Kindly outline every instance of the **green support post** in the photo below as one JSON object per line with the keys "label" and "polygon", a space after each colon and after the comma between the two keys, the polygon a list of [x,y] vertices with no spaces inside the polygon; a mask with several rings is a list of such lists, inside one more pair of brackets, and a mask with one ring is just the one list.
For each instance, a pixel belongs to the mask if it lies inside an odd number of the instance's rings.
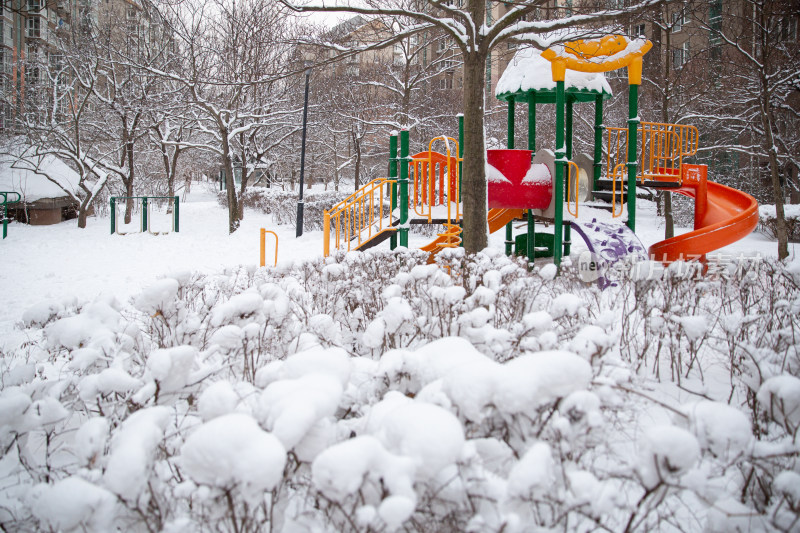
{"label": "green support post", "polygon": [[602,140],[604,127],[603,126],[603,97],[602,94],[595,96],[595,115],[594,138],[594,150],[593,173],[593,191],[598,189],[602,168]]}
{"label": "green support post", "polygon": [[[507,149],[515,149],[515,102],[513,98],[510,98],[508,102],[507,133]],[[514,243],[513,232],[513,226],[512,222],[508,222],[505,228],[505,252],[507,256],[511,256],[513,252],[512,247]]]}
{"label": "green support post", "polygon": [[[569,94],[566,97],[566,160],[571,161],[573,157],[573,108],[575,99],[573,95]],[[564,255],[569,256],[571,249],[571,225],[566,224],[564,228]],[[565,173],[565,180],[569,179],[568,173]]]}
{"label": "green support post", "polygon": [[[389,172],[390,179],[397,180],[397,160],[398,138],[396,134],[392,134],[390,137]],[[391,205],[393,209],[398,207],[398,194],[397,181],[391,185]],[[390,238],[390,249],[392,250],[396,249],[398,242],[397,233],[393,233]]]}
{"label": "green support post", "polygon": [[[528,109],[528,149],[535,153],[536,149],[536,93],[532,92],[530,98]],[[535,260],[535,220],[533,211],[529,209],[527,213],[527,253],[529,264],[533,264]]]}
{"label": "green support post", "polygon": [[566,153],[564,143],[564,129],[565,81],[557,81],[556,96],[556,140],[555,165],[556,169],[554,215],[554,264],[560,267],[562,255],[563,217],[563,203],[564,169]]}
{"label": "green support post", "polygon": [[141,230],[144,234],[148,229],[149,225],[148,224],[148,220],[147,216],[148,210],[148,201],[147,197],[142,197],[142,214],[141,218],[142,224]]}
{"label": "green support post", "polygon": [[176,233],[179,232],[179,196],[175,195],[174,198],[174,207],[173,211],[174,221],[174,230]]}
{"label": "green support post", "polygon": [[629,86],[629,108],[628,131],[628,157],[627,166],[628,172],[627,189],[628,220],[627,224],[631,231],[635,231],[636,199],[637,148],[637,142],[638,126],[640,121],[638,115],[638,85],[631,83]]}
{"label": "green support post", "polygon": [[408,189],[409,185],[408,181],[409,143],[409,133],[406,129],[400,132],[400,169],[399,189],[400,217],[399,240],[399,245],[403,247],[408,247],[408,236],[409,232],[408,223]]}
{"label": "green support post", "polygon": [[508,111],[507,122],[507,147],[510,149],[514,149],[515,145],[515,101],[512,96],[508,101],[508,106],[507,113]]}
{"label": "green support post", "polygon": [[112,236],[114,234],[116,230],[115,223],[116,223],[115,216],[115,206],[116,198],[111,196],[110,201],[110,206],[111,228],[111,232]]}

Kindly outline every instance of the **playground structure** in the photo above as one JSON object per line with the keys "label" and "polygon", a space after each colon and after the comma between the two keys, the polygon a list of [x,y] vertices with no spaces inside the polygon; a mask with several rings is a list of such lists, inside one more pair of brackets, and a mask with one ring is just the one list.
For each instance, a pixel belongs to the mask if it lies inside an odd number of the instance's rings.
{"label": "playground structure", "polygon": [[[123,209],[129,199],[138,205],[139,223],[137,232],[157,234],[172,232],[179,232],[179,196],[134,196],[128,197],[122,196],[110,197],[111,234],[123,234],[133,233],[130,231],[123,231],[123,224],[120,224],[121,214],[117,211]],[[171,226],[169,230],[165,230],[153,227],[154,218],[152,210],[154,204],[158,203],[166,200],[167,205],[171,204],[170,221]]]}
{"label": "playground structure", "polygon": [[[0,205],[2,205],[2,239],[5,239],[7,236],[7,225],[9,220],[8,213],[8,205],[10,204],[19,203],[21,200],[21,196],[19,193],[11,191],[13,192],[0,192],[0,196],[2,196],[2,201]],[[13,195],[17,196],[15,200],[9,200],[9,195]]]}
{"label": "playground structure", "polygon": [[[665,261],[698,259],[751,233],[758,221],[756,199],[745,193],[707,180],[707,166],[688,164],[685,159],[697,153],[698,133],[696,126],[642,122],[638,114],[638,87],[641,83],[642,59],[653,45],[647,40],[608,35],[600,39],[575,41],[553,46],[543,52],[530,51],[504,86],[502,77],[498,87],[498,98],[508,103],[508,149],[487,151],[488,223],[490,233],[506,227],[506,253],[510,255],[514,246],[531,260],[550,255],[557,266],[570,251],[572,228],[584,239],[600,270],[627,256]],[[400,150],[396,133],[390,137],[390,177],[373,180],[324,214],[324,255],[330,255],[332,239],[334,249],[363,250],[391,238],[391,247],[408,246],[409,224],[444,223],[446,230],[427,246],[431,263],[439,250],[460,245],[460,194],[463,124],[459,121],[459,141],[442,136],[431,141],[428,151],[409,156],[408,131],[399,132]],[[637,187],[676,192],[696,199],[694,231],[655,244],[647,251],[635,235]],[[628,73],[628,115],[627,128],[603,127],[603,101],[612,96],[603,73],[625,67]],[[595,102],[594,152],[591,164],[580,167],[573,158],[573,106],[579,102]],[[556,104],[556,151],[536,150],[536,104]],[[612,218],[622,218],[623,222],[579,221],[579,203],[589,199],[610,201]],[[528,103],[528,150],[514,149],[515,104]],[[514,237],[512,222],[527,215],[527,233]],[[536,233],[536,218],[553,224],[553,233]],[[433,144],[444,142],[447,154],[433,152]],[[606,138],[606,157],[602,156],[604,133]]]}

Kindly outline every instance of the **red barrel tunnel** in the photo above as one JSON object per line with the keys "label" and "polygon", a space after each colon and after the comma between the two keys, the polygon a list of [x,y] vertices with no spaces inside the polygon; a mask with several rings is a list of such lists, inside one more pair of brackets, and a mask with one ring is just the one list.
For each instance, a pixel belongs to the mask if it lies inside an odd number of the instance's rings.
{"label": "red barrel tunnel", "polygon": [[543,164],[532,164],[533,151],[529,150],[507,149],[489,149],[487,153],[487,172],[488,208],[521,209],[546,209],[551,201],[553,190],[553,178],[547,166]]}

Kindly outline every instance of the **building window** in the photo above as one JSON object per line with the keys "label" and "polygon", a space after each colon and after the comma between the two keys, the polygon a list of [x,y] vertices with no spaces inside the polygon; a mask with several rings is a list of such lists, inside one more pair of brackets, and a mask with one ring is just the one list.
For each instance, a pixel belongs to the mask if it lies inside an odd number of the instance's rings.
{"label": "building window", "polygon": [[440,89],[452,89],[453,87],[453,80],[451,76],[444,76],[439,80]]}
{"label": "building window", "polygon": [[646,26],[643,22],[642,24],[638,24],[634,25],[631,32],[631,36],[635,38],[638,37],[645,36],[646,34]]}
{"label": "building window", "polygon": [[26,34],[28,38],[41,38],[41,20],[37,17],[29,17],[26,22]]}
{"label": "building window", "polygon": [[797,40],[797,33],[798,20],[794,17],[783,17],[778,20],[778,30],[781,42]]}
{"label": "building window", "polygon": [[687,63],[689,59],[689,45],[688,41],[673,49],[672,52],[673,66],[675,69],[679,69],[683,67],[683,65]]}
{"label": "building window", "polygon": [[28,0],[27,5],[27,10],[29,14],[38,14],[41,10],[41,4],[40,0]]}
{"label": "building window", "polygon": [[714,0],[710,3],[709,12],[709,29],[710,27],[709,43],[713,46],[721,44],[721,33],[720,35],[722,24],[722,0]]}
{"label": "building window", "polygon": [[672,13],[672,30],[674,33],[681,32],[682,28],[686,23],[685,12],[682,10]]}

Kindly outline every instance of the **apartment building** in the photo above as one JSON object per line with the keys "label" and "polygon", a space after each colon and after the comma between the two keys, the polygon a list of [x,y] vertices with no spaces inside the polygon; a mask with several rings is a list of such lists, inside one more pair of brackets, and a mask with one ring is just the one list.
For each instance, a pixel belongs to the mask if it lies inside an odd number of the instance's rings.
{"label": "apartment building", "polygon": [[64,60],[58,40],[71,33],[93,35],[107,29],[114,39],[126,43],[129,51],[169,37],[166,28],[155,10],[144,0],[0,0],[0,60],[2,64],[0,91],[0,131],[9,131],[15,115],[25,109],[43,108],[50,103],[52,88],[63,77]]}
{"label": "apartment building", "polygon": [[[777,63],[768,69],[787,71],[789,57],[800,58],[800,3],[795,0],[776,0],[760,3],[743,0],[686,1],[666,6],[659,12],[630,20],[630,34],[644,35],[654,43],[654,48],[645,58],[645,76],[653,80],[669,80],[681,113],[702,115],[695,101],[718,102],[713,106],[719,116],[734,112],[729,109],[748,97],[740,92],[748,77],[755,82],[757,75],[753,72],[747,73],[745,69],[754,67],[742,56],[742,52]],[[762,190],[771,190],[767,158],[749,154],[744,150],[729,150],[721,149],[706,157],[708,163],[722,173],[748,175],[751,184],[754,178]],[[759,135],[760,123],[751,129],[747,124],[739,124],[740,133],[736,134],[736,127],[725,130],[714,126],[713,120],[694,119],[701,131],[701,146],[726,145],[757,146],[764,141]],[[800,179],[796,164],[789,162],[781,165],[780,176],[787,202],[800,203]],[[800,91],[795,89],[781,105],[800,111]],[[762,47],[781,49],[782,53],[769,57],[760,53]],[[728,43],[728,39],[736,41],[741,51]],[[783,120],[778,120],[778,131],[784,128]],[[755,83],[750,91],[758,91]],[[740,108],[740,116],[748,116]],[[782,112],[776,109],[776,117]],[[761,121],[751,119],[754,124]],[[800,155],[795,153],[795,161]]]}

